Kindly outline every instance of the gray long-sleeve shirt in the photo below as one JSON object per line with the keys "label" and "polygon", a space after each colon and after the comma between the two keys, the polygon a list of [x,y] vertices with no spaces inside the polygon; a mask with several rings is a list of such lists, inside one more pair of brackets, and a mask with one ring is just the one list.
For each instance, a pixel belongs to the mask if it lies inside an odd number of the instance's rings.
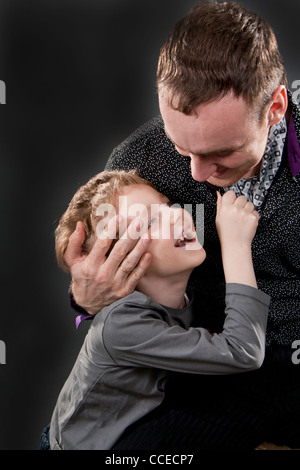
{"label": "gray long-sleeve shirt", "polygon": [[226,284],[226,315],[223,332],[219,334],[211,334],[204,328],[190,328],[192,317],[192,301],[183,309],[178,310],[163,306],[141,293],[135,292],[105,308],[94,318],[76,362],[59,396],[52,418],[50,428],[50,444],[52,450],[90,449],[109,450],[126,428],[158,406],[164,398],[163,381],[167,375],[167,371],[173,371],[200,374],[229,374],[259,368],[264,358],[266,324],[270,297],[263,292],[243,284]]}

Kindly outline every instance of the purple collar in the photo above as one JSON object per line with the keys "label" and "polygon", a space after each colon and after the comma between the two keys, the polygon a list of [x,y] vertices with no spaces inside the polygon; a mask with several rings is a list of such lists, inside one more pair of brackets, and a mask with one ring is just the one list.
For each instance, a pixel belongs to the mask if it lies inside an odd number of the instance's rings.
{"label": "purple collar", "polygon": [[78,329],[81,322],[88,319],[91,319],[95,316],[89,314],[81,307],[77,304],[73,296],[72,290],[70,285],[69,293],[69,297],[70,303],[72,309],[79,313],[75,320],[76,329]]}
{"label": "purple collar", "polygon": [[289,125],[288,129],[287,142],[287,152],[288,160],[291,172],[293,177],[295,177],[300,171],[300,147],[297,136],[292,116],[291,116]]}
{"label": "purple collar", "polygon": [[95,315],[85,314],[81,314],[77,316],[75,320],[76,328],[77,329],[78,329],[82,321],[87,320],[92,320],[94,316]]}

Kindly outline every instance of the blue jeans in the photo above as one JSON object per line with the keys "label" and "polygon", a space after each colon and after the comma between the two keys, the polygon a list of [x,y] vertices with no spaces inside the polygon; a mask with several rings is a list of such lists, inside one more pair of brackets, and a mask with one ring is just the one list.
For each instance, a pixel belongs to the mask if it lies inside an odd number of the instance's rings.
{"label": "blue jeans", "polygon": [[51,450],[50,447],[49,437],[49,433],[50,425],[47,425],[42,432],[40,440],[40,445],[39,450]]}

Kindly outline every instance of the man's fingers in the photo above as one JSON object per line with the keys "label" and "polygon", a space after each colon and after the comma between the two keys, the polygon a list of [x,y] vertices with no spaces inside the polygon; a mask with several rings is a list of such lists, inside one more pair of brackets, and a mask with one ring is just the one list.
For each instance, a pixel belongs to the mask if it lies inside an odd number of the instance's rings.
{"label": "man's fingers", "polygon": [[[140,236],[143,234],[142,221],[136,220],[133,221],[125,232],[119,240],[118,240],[108,256],[106,264],[110,271],[114,276],[126,256],[127,258],[136,245],[139,245],[138,249],[134,253],[129,259],[130,263],[128,267],[128,271],[133,269],[138,262],[143,253],[145,253],[147,245],[150,243],[146,241],[147,242],[138,243],[141,242]],[[133,260],[137,257],[139,258],[135,261]],[[124,274],[125,272],[125,266],[124,269]]]}
{"label": "man's fingers", "polygon": [[119,227],[122,220],[120,216],[116,216],[111,219],[103,230],[99,234],[88,256],[91,261],[95,267],[97,267],[104,262],[106,254],[112,242],[116,237],[119,230]]}
{"label": "man's fingers", "polygon": [[[130,273],[132,273],[135,268],[140,262],[142,257],[147,251],[151,240],[148,234],[144,234],[142,238],[138,242],[134,248],[124,257],[120,261],[120,257],[119,260],[118,271],[116,275],[117,276],[122,279],[126,278]],[[115,248],[118,249],[115,246],[110,255],[112,255]]]}
{"label": "man's fingers", "polygon": [[102,221],[97,225],[96,230],[96,234],[98,239],[101,240],[112,240],[116,238],[118,231],[119,233],[120,225],[122,224],[123,220],[122,216],[113,216],[109,221],[102,231],[101,227]]}
{"label": "man's fingers", "polygon": [[149,238],[148,235],[144,235],[138,242],[134,248],[128,254],[122,262],[120,266],[120,268],[121,272],[125,274],[128,273],[132,272],[134,269],[139,263],[142,257],[147,251],[151,242],[150,236]]}
{"label": "man's fingers", "polygon": [[75,260],[82,257],[82,245],[86,237],[84,225],[81,221],[78,221],[75,230],[70,237],[68,245],[64,255],[64,260],[67,265],[71,267]]}
{"label": "man's fingers", "polygon": [[141,258],[139,263],[138,264],[134,269],[128,276],[126,282],[126,289],[128,292],[132,292],[136,287],[136,286],[140,280],[144,275],[149,267],[151,263],[152,257],[151,253],[145,253]]}

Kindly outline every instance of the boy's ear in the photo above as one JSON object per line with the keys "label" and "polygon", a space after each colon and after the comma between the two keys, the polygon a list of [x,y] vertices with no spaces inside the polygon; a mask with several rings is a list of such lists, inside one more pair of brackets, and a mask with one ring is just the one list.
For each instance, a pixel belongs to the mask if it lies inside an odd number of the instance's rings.
{"label": "boy's ear", "polygon": [[288,104],[288,100],[286,88],[284,85],[280,85],[275,91],[272,98],[270,107],[267,115],[268,125],[271,126],[281,121],[285,114],[287,109]]}

